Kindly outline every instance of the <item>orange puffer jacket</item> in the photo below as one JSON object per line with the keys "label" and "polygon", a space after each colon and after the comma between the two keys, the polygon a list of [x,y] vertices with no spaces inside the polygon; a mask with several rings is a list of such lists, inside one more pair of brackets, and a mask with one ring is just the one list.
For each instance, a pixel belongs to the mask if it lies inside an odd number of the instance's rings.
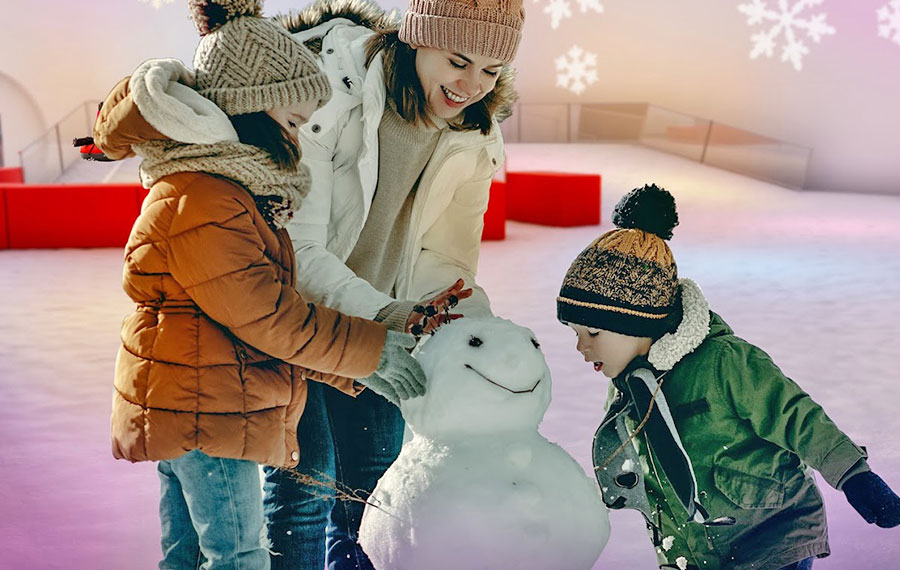
{"label": "orange puffer jacket", "polygon": [[[299,458],[297,424],[306,402],[306,379],[325,382],[353,396],[361,389],[351,379],[367,376],[376,369],[387,332],[385,326],[304,302],[294,287],[294,253],[286,230],[274,231],[264,220],[247,190],[234,182],[204,173],[186,172],[163,177],[153,185],[127,242],[123,289],[138,305],[122,324],[122,346],[117,357],[111,431],[114,456],[132,461],[172,459],[195,449],[216,457],[244,459],[280,467],[295,466]],[[110,94],[95,127],[96,140],[107,155],[118,159],[131,153],[131,145],[151,137],[164,138],[145,121],[129,95],[126,79]]]}

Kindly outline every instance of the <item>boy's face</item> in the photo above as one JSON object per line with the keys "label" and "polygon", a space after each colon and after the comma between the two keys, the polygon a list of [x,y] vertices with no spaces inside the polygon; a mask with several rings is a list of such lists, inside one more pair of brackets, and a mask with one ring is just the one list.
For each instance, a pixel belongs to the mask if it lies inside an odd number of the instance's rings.
{"label": "boy's face", "polygon": [[574,330],[578,338],[576,348],[583,356],[586,362],[593,362],[595,371],[602,372],[607,378],[616,378],[634,358],[648,353],[653,339],[646,337],[634,337],[606,330],[591,328],[571,323],[567,325]]}

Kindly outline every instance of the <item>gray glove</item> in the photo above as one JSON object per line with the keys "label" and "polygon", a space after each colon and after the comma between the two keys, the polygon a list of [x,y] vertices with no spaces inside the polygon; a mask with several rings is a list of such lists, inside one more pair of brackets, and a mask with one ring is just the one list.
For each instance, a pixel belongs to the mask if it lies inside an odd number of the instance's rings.
{"label": "gray glove", "polygon": [[417,341],[412,335],[388,330],[378,367],[374,374],[358,381],[399,407],[400,401],[424,395],[425,391],[426,378],[424,372],[418,362],[409,354],[408,349],[414,348]]}

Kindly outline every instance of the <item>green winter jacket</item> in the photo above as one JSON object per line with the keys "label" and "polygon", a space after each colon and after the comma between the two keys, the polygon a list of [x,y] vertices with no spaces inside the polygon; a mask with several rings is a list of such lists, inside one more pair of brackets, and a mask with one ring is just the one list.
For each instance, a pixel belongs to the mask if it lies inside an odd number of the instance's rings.
{"label": "green winter jacket", "polygon": [[[733,526],[708,526],[688,521],[688,516],[657,467],[643,432],[634,439],[642,463],[646,492],[659,526],[657,552],[661,568],[697,567],[703,570],[732,569],[774,570],[811,556],[825,557],[829,552],[823,501],[808,467],[817,470],[828,483],[837,489],[849,475],[867,469],[865,451],[852,442],[796,383],[785,376],[764,351],[738,337],[718,315],[710,312],[696,284],[682,279],[685,319],[706,320],[707,326],[685,326],[654,344],[648,357],[659,374],[668,369],[661,388],[696,476],[699,501],[712,518],[732,516],[736,522]],[[628,426],[632,432],[640,418],[628,418]],[[595,467],[605,459],[594,455]]]}

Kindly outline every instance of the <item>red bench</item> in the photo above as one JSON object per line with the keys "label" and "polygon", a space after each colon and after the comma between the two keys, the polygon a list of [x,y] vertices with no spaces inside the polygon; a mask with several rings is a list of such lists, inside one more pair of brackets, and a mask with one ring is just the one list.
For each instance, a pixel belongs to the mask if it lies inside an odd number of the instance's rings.
{"label": "red bench", "polygon": [[482,241],[493,240],[505,240],[506,204],[506,183],[500,180],[493,180],[491,185],[489,201],[487,210],[484,216],[484,227],[482,235]]}
{"label": "red bench", "polygon": [[8,249],[8,236],[7,219],[5,203],[6,203],[5,192],[4,188],[0,185],[0,249]]}
{"label": "red bench", "polygon": [[[0,249],[120,247],[124,246],[148,190],[133,184],[40,185],[0,183]],[[488,207],[484,217],[482,240],[505,240],[506,204],[506,182],[494,180],[491,186]]]}
{"label": "red bench", "polygon": [[5,167],[0,169],[0,183],[23,183],[24,181],[23,171],[21,167]]}
{"label": "red bench", "polygon": [[506,187],[506,197],[507,217],[511,220],[551,226],[567,227],[599,224],[601,212],[601,176],[597,174],[584,174],[549,172],[507,172]]}
{"label": "red bench", "polygon": [[13,249],[44,248],[70,248],[121,247],[125,245],[132,226],[139,213],[141,201],[146,192],[136,184],[58,185],[38,185],[0,184],[0,192],[4,197],[6,247]]}

